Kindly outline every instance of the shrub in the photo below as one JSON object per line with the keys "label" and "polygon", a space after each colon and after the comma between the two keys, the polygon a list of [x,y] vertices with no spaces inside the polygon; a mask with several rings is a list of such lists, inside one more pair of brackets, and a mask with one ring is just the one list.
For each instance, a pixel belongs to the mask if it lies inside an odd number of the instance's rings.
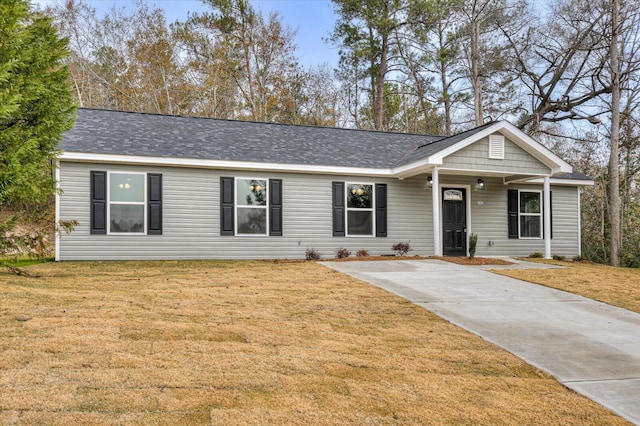
{"label": "shrub", "polygon": [[344,258],[348,258],[351,254],[351,252],[345,248],[339,248],[336,253],[336,258],[340,259]]}
{"label": "shrub", "polygon": [[540,252],[533,252],[528,256],[531,258],[542,258],[543,256],[544,255]]}
{"label": "shrub", "polygon": [[578,255],[577,255],[572,258],[572,260],[575,262],[581,262],[585,260],[586,260],[584,256]]}
{"label": "shrub", "polygon": [[566,259],[566,257],[562,255],[552,255],[552,259],[559,261],[565,261]]}
{"label": "shrub", "polygon": [[477,247],[478,235],[473,233],[470,235],[469,246],[469,255],[470,259],[475,257],[476,247]]}
{"label": "shrub", "polygon": [[369,251],[363,248],[361,249],[359,249],[356,254],[357,257],[369,257],[370,255]]}
{"label": "shrub", "polygon": [[392,248],[396,253],[396,255],[401,256],[406,255],[408,252],[412,250],[411,245],[410,247],[410,242],[400,242],[398,243],[393,245]]}
{"label": "shrub", "polygon": [[314,248],[307,248],[305,252],[305,256],[306,260],[318,260],[322,257],[321,256]]}

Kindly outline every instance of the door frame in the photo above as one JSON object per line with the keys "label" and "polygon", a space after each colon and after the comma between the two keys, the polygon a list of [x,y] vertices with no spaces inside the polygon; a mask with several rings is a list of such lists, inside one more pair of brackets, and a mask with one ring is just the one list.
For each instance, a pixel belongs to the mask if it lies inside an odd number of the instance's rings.
{"label": "door frame", "polygon": [[440,237],[441,253],[444,253],[443,224],[443,188],[454,189],[464,189],[466,196],[465,204],[466,214],[466,226],[467,230],[466,235],[466,251],[465,256],[468,256],[469,246],[469,237],[472,233],[471,222],[471,185],[463,184],[450,184],[444,183],[439,183],[438,187],[439,195],[439,219],[438,230]]}

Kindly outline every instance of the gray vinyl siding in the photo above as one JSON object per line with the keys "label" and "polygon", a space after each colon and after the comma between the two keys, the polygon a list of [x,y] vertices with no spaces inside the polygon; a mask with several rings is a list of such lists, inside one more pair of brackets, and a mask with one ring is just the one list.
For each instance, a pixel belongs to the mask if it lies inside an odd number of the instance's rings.
{"label": "gray vinyl siding", "polygon": [[[509,239],[507,223],[508,218],[507,189],[542,190],[542,185],[504,185],[501,178],[482,178],[485,182],[485,190],[475,190],[476,177],[471,177],[440,174],[440,181],[443,186],[469,185],[471,189],[470,195],[471,215],[471,232],[478,234],[477,256],[495,257],[514,256],[527,256],[534,252],[544,253],[544,239]],[[552,186],[552,221],[553,237],[551,241],[551,254],[563,255],[569,258],[579,254],[578,187]],[[488,245],[493,240],[493,246]]]}
{"label": "gray vinyl siding", "polygon": [[[411,254],[427,255],[432,253],[432,220],[430,202],[430,191],[424,189],[424,177],[402,180],[364,177],[359,178],[340,176],[293,174],[163,167],[131,166],[61,162],[60,181],[63,192],[60,197],[60,219],[77,219],[81,224],[69,235],[65,235],[60,239],[59,260],[195,259],[304,258],[305,248],[314,248],[325,258],[333,258],[338,248],[345,247],[354,253],[364,247],[373,255],[392,254],[391,245],[401,241],[410,241],[414,250]],[[93,235],[89,233],[90,213],[89,174],[91,170],[156,173],[163,173],[163,235]],[[220,236],[220,176],[283,179],[283,221],[284,237]],[[388,185],[388,206],[387,211],[388,237],[332,237],[332,181],[383,183]]]}
{"label": "gray vinyl siding", "polygon": [[508,172],[536,175],[541,174],[549,174],[550,169],[534,157],[507,138],[505,138],[505,144],[504,159],[488,159],[489,147],[489,137],[480,140],[463,149],[452,154],[444,158],[443,163],[444,168],[467,170],[467,169],[478,170]]}

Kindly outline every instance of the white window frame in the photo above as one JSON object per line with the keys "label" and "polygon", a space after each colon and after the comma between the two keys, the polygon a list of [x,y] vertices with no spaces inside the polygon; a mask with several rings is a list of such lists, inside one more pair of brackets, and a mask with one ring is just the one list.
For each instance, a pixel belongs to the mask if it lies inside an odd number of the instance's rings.
{"label": "white window frame", "polygon": [[488,158],[491,159],[498,159],[503,160],[505,155],[505,137],[502,135],[494,135],[489,135],[489,139]]}
{"label": "white window frame", "polygon": [[[234,182],[234,235],[244,237],[262,237],[269,236],[269,218],[269,202],[270,198],[269,179],[261,177],[235,177]],[[253,234],[239,233],[238,228],[238,208],[243,208],[265,209],[266,213],[265,234]],[[266,198],[264,206],[250,205],[239,205],[237,196],[238,192],[238,182],[241,180],[254,180],[265,181]]]}
{"label": "white window frame", "polygon": [[[345,236],[349,237],[361,237],[368,238],[376,236],[376,204],[375,183],[363,182],[355,182],[345,182],[345,198],[344,202],[345,210]],[[372,232],[370,235],[366,234],[355,234],[351,235],[349,234],[348,217],[349,211],[370,211],[372,216]],[[353,208],[348,207],[349,185],[368,185],[372,187],[372,199],[371,208]]]}
{"label": "white window frame", "polygon": [[[147,179],[147,173],[143,172],[117,171],[107,171],[107,213],[106,217],[107,235],[129,235],[134,236],[147,235]],[[111,231],[111,204],[122,205],[143,205],[143,232],[115,232]],[[111,174],[120,175],[143,175],[143,202],[125,202],[119,201],[111,202]]]}
{"label": "white window frame", "polygon": [[[518,233],[519,239],[524,239],[539,240],[543,239],[544,234],[543,229],[544,224],[543,220],[544,220],[543,214],[544,210],[543,205],[543,195],[541,190],[525,189],[527,190],[518,190]],[[534,217],[540,217],[540,237],[523,237],[521,227],[521,216]],[[521,193],[537,193],[539,198],[540,208],[540,213],[525,213],[521,212]]]}

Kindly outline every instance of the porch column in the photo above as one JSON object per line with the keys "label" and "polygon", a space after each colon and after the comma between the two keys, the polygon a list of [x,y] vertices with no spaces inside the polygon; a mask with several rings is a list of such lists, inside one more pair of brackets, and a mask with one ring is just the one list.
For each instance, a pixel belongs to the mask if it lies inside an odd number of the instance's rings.
{"label": "porch column", "polygon": [[544,223],[543,227],[544,237],[544,259],[551,259],[551,212],[550,183],[550,177],[544,177],[543,206],[543,219]]}
{"label": "porch column", "polygon": [[432,172],[432,201],[433,231],[434,253],[435,256],[442,256],[442,245],[440,239],[440,201],[439,178],[438,169],[434,168]]}

